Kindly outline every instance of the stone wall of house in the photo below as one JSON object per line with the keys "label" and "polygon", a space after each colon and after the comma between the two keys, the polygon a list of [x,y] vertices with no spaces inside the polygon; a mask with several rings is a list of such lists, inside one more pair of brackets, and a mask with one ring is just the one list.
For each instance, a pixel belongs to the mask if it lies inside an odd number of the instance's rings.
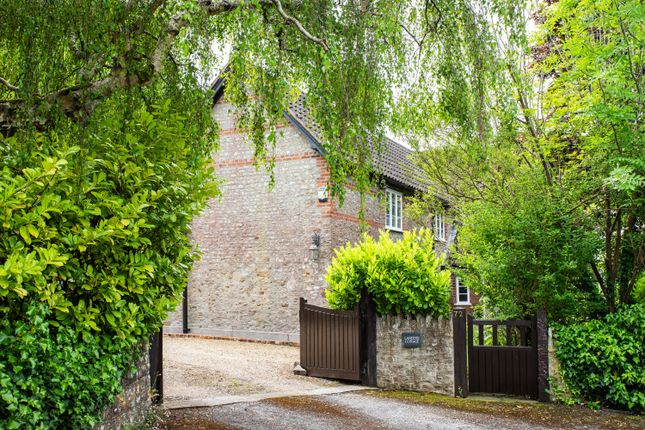
{"label": "stone wall of house", "polygon": [[[331,204],[318,201],[318,187],[326,184],[329,177],[325,160],[310,147],[310,143],[293,125],[286,123],[279,129],[281,133],[275,149],[274,188],[269,188],[269,176],[263,167],[256,169],[252,161],[253,152],[243,134],[236,128],[230,104],[223,102],[216,105],[214,114],[221,127],[221,148],[214,161],[215,174],[223,179],[221,200],[213,200],[204,214],[192,224],[192,237],[202,250],[202,258],[193,269],[188,286],[188,323],[191,333],[280,341],[298,341],[298,298],[303,297],[313,304],[325,305],[323,274],[332,257],[332,235],[329,229]],[[181,331],[181,308],[166,321],[165,332]],[[319,234],[321,241],[318,260],[312,259],[310,249],[313,234]]]}
{"label": "stone wall of house", "polygon": [[[454,357],[452,320],[448,319],[435,319],[427,317],[406,318],[387,316],[377,319],[377,384],[380,388],[425,391],[454,395]],[[402,348],[402,334],[407,332],[417,332],[421,334],[421,348]]]}
{"label": "stone wall of house", "polygon": [[[221,187],[222,198],[212,200],[204,214],[192,223],[192,238],[202,251],[202,259],[193,267],[188,286],[188,326],[191,333],[239,338],[281,341],[299,341],[298,305],[300,296],[317,305],[326,305],[324,294],[325,283],[323,278],[334,254],[334,249],[360,239],[358,214],[361,197],[350,182],[342,208],[333,197],[322,203],[318,198],[319,188],[327,185],[329,174],[327,162],[312,147],[306,137],[293,125],[285,120],[281,127],[275,150],[274,187],[269,188],[269,175],[262,166],[257,170],[252,161],[253,152],[243,133],[237,129],[231,105],[222,99],[214,108],[214,116],[220,125],[220,149],[214,159],[215,174],[224,181]],[[365,218],[374,237],[385,227],[385,207],[375,194],[367,197]],[[164,330],[169,333],[182,331],[181,306],[167,319]],[[320,235],[319,259],[312,259],[310,249],[314,233]],[[397,232],[390,232],[394,240],[402,235]],[[411,228],[404,216],[403,229]]]}
{"label": "stone wall of house", "polygon": [[[333,249],[338,248],[350,243],[355,243],[360,240],[360,231],[359,227],[360,223],[358,216],[360,208],[360,193],[350,185],[346,192],[342,207],[338,202],[332,202],[333,208],[329,214],[331,221],[330,225],[331,233],[331,245]],[[369,232],[374,238],[378,237],[379,231],[385,229],[385,207],[383,203],[379,201],[377,191],[372,195],[365,196],[365,221],[369,227]],[[396,238],[400,236],[400,233],[393,231],[391,237]]]}
{"label": "stone wall of house", "polygon": [[122,382],[124,389],[122,393],[117,397],[111,406],[104,411],[102,422],[94,428],[96,430],[121,430],[129,426],[133,426],[142,423],[149,411],[152,404],[150,394],[150,378],[149,357],[147,348],[143,348],[141,359],[140,359],[133,374],[126,376]]}

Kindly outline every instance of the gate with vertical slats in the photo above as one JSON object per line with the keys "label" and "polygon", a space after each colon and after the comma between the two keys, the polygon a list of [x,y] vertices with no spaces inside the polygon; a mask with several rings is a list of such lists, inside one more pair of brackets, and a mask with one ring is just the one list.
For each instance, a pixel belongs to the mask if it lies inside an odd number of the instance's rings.
{"label": "gate with vertical slats", "polygon": [[537,327],[536,319],[528,320],[510,320],[506,321],[490,320],[473,320],[472,316],[468,316],[468,376],[470,392],[477,392],[507,394],[537,398],[538,394],[537,343],[536,339]]}
{"label": "gate with vertical slats", "polygon": [[324,377],[357,381],[361,381],[361,317],[359,309],[348,311],[334,310],[307,304],[305,299],[300,298],[300,364],[307,372],[307,376]]}

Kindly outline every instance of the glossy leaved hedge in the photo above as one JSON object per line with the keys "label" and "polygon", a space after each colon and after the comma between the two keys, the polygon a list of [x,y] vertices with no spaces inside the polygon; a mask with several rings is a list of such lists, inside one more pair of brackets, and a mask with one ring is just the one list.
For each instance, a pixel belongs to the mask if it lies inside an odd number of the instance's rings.
{"label": "glossy leaved hedge", "polygon": [[214,146],[196,118],[182,117],[180,106],[165,105],[124,109],[117,100],[102,105],[84,127],[46,133],[27,131],[0,140],[0,360],[0,428],[88,428],[101,418],[102,410],[120,389],[120,380],[132,361],[132,352],[158,330],[169,311],[178,304],[196,253],[188,237],[190,221],[217,191],[209,164]]}
{"label": "glossy leaved hedge", "polygon": [[32,429],[89,428],[97,424],[105,406],[121,389],[120,381],[129,364],[134,362],[136,352],[141,350],[122,340],[116,340],[107,335],[92,334],[79,338],[74,328],[62,327],[52,330],[49,312],[44,303],[28,303],[24,308],[26,320],[14,322],[6,320],[0,321],[0,428],[15,429],[28,428]]}
{"label": "glossy leaved hedge", "polygon": [[418,315],[449,316],[450,272],[440,269],[444,261],[435,255],[432,232],[426,228],[413,232],[404,232],[402,240],[393,241],[387,232],[382,232],[377,242],[367,234],[356,246],[347,245],[338,250],[325,278],[329,286],[326,295],[329,305],[336,309],[352,309],[360,302],[362,288],[366,287],[376,304],[377,313],[381,315]]}
{"label": "glossy leaved hedge", "polygon": [[610,407],[624,409],[642,413],[645,411],[645,304],[622,307],[617,313],[608,314],[604,319],[563,326],[556,326],[557,354],[561,364],[562,373],[568,387],[575,396],[581,399]]}

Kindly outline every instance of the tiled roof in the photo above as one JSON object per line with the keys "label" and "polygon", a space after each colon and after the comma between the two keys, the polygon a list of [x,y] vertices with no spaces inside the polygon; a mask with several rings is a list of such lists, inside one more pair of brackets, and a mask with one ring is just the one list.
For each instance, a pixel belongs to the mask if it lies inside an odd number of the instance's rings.
{"label": "tiled roof", "polygon": [[[376,145],[372,145],[372,164],[375,170],[389,183],[396,186],[422,191],[427,191],[429,182],[425,174],[412,160],[412,150],[386,137],[378,153]],[[317,124],[305,102],[305,96],[301,95],[297,101],[290,103],[288,112],[288,116],[300,130],[304,132],[311,141],[313,147],[323,154],[322,145],[322,128]]]}

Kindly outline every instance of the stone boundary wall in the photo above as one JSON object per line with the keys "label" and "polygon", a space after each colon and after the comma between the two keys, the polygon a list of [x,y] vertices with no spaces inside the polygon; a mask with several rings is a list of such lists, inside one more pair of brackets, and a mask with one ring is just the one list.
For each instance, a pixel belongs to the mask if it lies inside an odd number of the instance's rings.
{"label": "stone boundary wall", "polygon": [[549,399],[552,403],[558,401],[557,395],[570,398],[573,397],[568,388],[566,383],[563,378],[560,369],[560,362],[556,355],[557,347],[556,340],[551,328],[548,329],[548,379],[550,387],[549,394]]}
{"label": "stone boundary wall", "polygon": [[[429,391],[453,396],[455,392],[453,328],[451,319],[425,317],[407,318],[387,316],[377,318],[376,336],[377,340],[377,386],[381,388],[420,391]],[[402,334],[407,332],[417,332],[421,334],[421,348],[403,348],[402,343]]]}
{"label": "stone boundary wall", "polygon": [[93,430],[122,430],[127,426],[133,426],[143,422],[152,405],[151,398],[150,368],[148,348],[146,347],[142,349],[142,354],[141,358],[137,364],[134,373],[125,377],[122,382],[124,389],[122,393],[118,395],[112,405],[105,409],[102,421],[99,425],[95,426]]}

